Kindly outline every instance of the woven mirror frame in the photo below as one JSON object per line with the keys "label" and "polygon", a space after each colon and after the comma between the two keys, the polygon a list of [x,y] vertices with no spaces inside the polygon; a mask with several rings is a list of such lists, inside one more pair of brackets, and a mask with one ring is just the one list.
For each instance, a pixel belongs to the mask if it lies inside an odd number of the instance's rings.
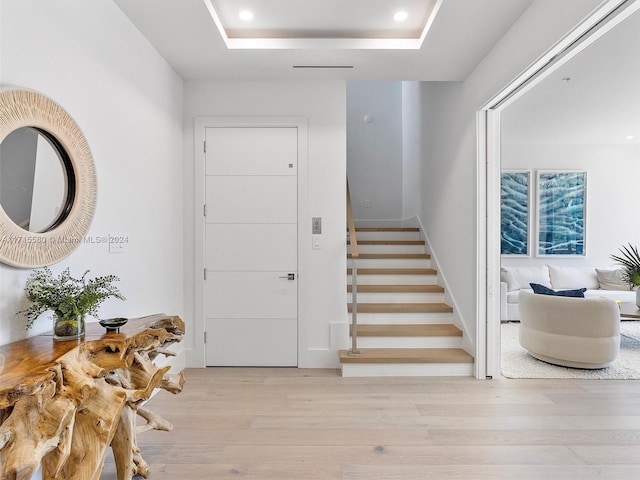
{"label": "woven mirror frame", "polygon": [[60,156],[65,158],[66,167],[73,178],[66,178],[71,192],[63,209],[64,213],[52,227],[42,232],[31,232],[19,226],[11,219],[0,204],[0,261],[10,266],[22,268],[36,268],[56,263],[71,254],[85,239],[94,215],[97,193],[96,173],[92,155],[85,137],[72,117],[62,108],[46,96],[31,90],[14,88],[0,89],[0,142],[17,129],[27,127],[35,129],[55,144]]}

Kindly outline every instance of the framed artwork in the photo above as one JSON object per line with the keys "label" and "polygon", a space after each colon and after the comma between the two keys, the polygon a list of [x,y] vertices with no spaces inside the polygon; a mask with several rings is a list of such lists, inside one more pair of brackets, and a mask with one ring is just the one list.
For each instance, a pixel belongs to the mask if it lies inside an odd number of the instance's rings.
{"label": "framed artwork", "polygon": [[501,256],[530,256],[530,240],[529,236],[531,211],[530,207],[531,201],[531,172],[527,170],[502,170],[501,175],[501,229],[500,233],[501,247]]}
{"label": "framed artwork", "polygon": [[586,255],[585,248],[586,191],[587,181],[587,171],[544,171],[537,171],[537,256],[582,256]]}

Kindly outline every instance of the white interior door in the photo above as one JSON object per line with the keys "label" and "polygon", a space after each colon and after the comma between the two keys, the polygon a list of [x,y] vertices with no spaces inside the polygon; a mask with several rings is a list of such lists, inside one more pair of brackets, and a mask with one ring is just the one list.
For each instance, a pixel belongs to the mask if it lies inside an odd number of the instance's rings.
{"label": "white interior door", "polygon": [[206,363],[210,366],[296,366],[298,345],[297,304],[297,127],[216,127],[206,129],[205,180],[206,215],[205,236],[205,301]]}

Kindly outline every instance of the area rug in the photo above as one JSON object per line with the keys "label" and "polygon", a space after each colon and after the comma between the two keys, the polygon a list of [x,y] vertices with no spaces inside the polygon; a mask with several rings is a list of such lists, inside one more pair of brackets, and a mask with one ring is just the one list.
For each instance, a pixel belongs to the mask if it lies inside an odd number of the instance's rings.
{"label": "area rug", "polygon": [[519,323],[510,322],[501,324],[502,345],[501,356],[501,372],[504,377],[511,378],[567,378],[590,379],[640,379],[640,321],[622,321],[621,326],[621,346],[620,353],[616,361],[610,366],[604,369],[588,370],[571,368],[553,365],[539,360],[529,355],[527,351],[518,344]]}

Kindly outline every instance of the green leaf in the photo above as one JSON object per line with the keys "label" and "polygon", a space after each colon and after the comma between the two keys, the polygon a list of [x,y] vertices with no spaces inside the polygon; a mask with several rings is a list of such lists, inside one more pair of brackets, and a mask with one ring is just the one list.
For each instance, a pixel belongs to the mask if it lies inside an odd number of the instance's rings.
{"label": "green leaf", "polygon": [[630,285],[640,285],[640,253],[637,247],[630,244],[627,246],[621,246],[619,255],[611,255],[611,258],[623,267],[623,280]]}
{"label": "green leaf", "polygon": [[88,270],[79,278],[72,277],[68,268],[61,272],[58,276],[54,276],[48,266],[33,272],[28,278],[25,285],[25,293],[31,305],[27,308],[16,313],[26,315],[26,329],[30,328],[38,317],[45,312],[51,310],[63,318],[73,318],[79,315],[87,315],[97,316],[99,307],[103,301],[109,298],[126,299],[113,283],[120,279],[112,274],[87,280]]}

